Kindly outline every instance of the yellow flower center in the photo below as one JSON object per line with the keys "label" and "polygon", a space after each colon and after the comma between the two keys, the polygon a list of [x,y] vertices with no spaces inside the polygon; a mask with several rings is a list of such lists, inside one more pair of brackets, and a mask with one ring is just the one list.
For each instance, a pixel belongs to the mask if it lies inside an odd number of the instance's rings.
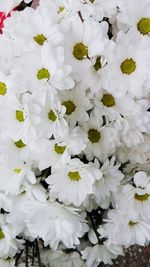
{"label": "yellow flower center", "polygon": [[65,101],[61,104],[64,105],[66,108],[66,114],[69,115],[75,111],[76,107],[72,101],[68,100],[69,101]]}
{"label": "yellow flower center", "polygon": [[0,229],[0,240],[4,239],[5,237],[5,236],[1,228]]}
{"label": "yellow flower center", "polygon": [[80,175],[78,171],[74,171],[76,172],[69,172],[68,174],[69,178],[73,181],[79,181],[81,179]]}
{"label": "yellow flower center", "polygon": [[136,69],[136,63],[131,57],[130,59],[126,59],[121,63],[120,67],[123,74],[125,74],[129,75],[135,71]]}
{"label": "yellow flower center", "polygon": [[98,143],[101,137],[101,136],[100,132],[95,129],[90,129],[88,132],[88,139],[93,143]]}
{"label": "yellow flower center", "polygon": [[93,68],[97,71],[102,68],[102,65],[100,59],[101,61],[101,57],[97,57],[96,60],[96,61],[93,67],[95,67]]}
{"label": "yellow flower center", "polygon": [[63,154],[66,148],[66,146],[60,146],[56,144],[55,143],[55,147],[54,148],[56,153],[59,154]]}
{"label": "yellow flower center", "polygon": [[5,95],[7,91],[6,84],[2,82],[0,82],[0,95]]}
{"label": "yellow flower center", "polygon": [[45,79],[49,80],[50,78],[50,74],[48,70],[44,68],[40,69],[37,73],[37,79],[40,80]]}
{"label": "yellow flower center", "polygon": [[140,33],[144,35],[146,35],[150,33],[150,18],[142,18],[142,20],[141,18],[137,24],[137,28]]}
{"label": "yellow flower center", "polygon": [[14,171],[14,172],[18,174],[22,171],[21,169],[17,168],[16,168],[12,170]]}
{"label": "yellow flower center", "polygon": [[58,10],[58,14],[62,13],[64,11],[65,7],[64,6],[60,6]]}
{"label": "yellow flower center", "polygon": [[101,100],[104,106],[111,107],[115,105],[115,101],[114,97],[110,94],[104,94],[102,99]]}
{"label": "yellow flower center", "polygon": [[150,194],[148,194],[140,195],[136,193],[134,196],[136,200],[140,201],[144,202],[142,201],[147,201],[149,199],[150,195]]}
{"label": "yellow flower center", "polygon": [[26,144],[25,145],[21,139],[13,143],[15,144],[17,148],[23,148],[27,145]]}
{"label": "yellow flower center", "polygon": [[88,54],[88,47],[86,46],[82,43],[77,43],[73,48],[73,53],[74,57],[78,60],[82,60],[86,58],[87,58]]}
{"label": "yellow flower center", "polygon": [[35,35],[34,40],[35,42],[42,46],[47,39],[46,38],[43,34],[40,34],[36,36]]}
{"label": "yellow flower center", "polygon": [[19,122],[23,122],[24,120],[24,115],[23,111],[19,110],[16,110],[16,118]]}
{"label": "yellow flower center", "polygon": [[134,225],[138,224],[138,222],[130,221],[129,221],[128,225],[131,227],[136,226]]}
{"label": "yellow flower center", "polygon": [[50,110],[50,112],[48,114],[48,119],[54,122],[55,120],[56,122],[57,117],[53,111],[54,110]]}

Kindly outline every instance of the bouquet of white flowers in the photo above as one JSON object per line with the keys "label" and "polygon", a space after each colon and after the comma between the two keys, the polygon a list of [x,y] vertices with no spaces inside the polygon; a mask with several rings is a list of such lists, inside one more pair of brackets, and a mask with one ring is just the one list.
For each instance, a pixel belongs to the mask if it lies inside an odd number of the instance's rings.
{"label": "bouquet of white flowers", "polygon": [[[150,116],[149,108],[150,90],[150,0],[42,0],[38,1],[0,0],[1,19],[0,52],[0,204],[1,211],[0,218],[0,267],[8,267],[17,266],[19,257],[24,250],[26,254],[26,264],[21,266],[36,266],[34,259],[37,255],[39,267],[97,267],[101,264],[112,264],[112,260],[123,253],[123,248],[136,244],[143,246],[148,244],[150,240]],[[30,261],[29,248],[33,248],[32,262]]]}

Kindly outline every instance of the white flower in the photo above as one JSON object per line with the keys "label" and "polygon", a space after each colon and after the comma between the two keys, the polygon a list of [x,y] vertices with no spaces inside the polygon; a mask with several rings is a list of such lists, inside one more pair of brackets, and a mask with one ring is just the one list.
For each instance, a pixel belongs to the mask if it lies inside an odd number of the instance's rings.
{"label": "white flower", "polygon": [[45,265],[50,263],[51,267],[85,267],[85,263],[81,260],[80,255],[76,252],[70,253],[68,254],[64,252],[59,250],[55,251],[54,251],[46,250],[48,251],[43,252],[42,256],[41,254],[42,261]]}
{"label": "white flower", "polygon": [[66,207],[56,202],[52,203],[46,202],[48,203],[39,204],[38,202],[37,208],[31,210],[31,212],[28,216],[27,221],[27,225],[29,232],[33,238],[39,237],[43,239],[46,247],[49,244],[52,249],[56,250],[58,246],[59,242],[63,242],[67,248],[72,248],[80,243],[79,239],[84,235],[84,233],[88,231],[88,227],[83,218],[77,214],[76,210],[70,207]]}
{"label": "white flower", "polygon": [[49,167],[53,167],[53,170],[58,168],[59,170],[60,164],[65,164],[69,162],[71,158],[71,156],[77,155],[79,154],[85,149],[87,140],[86,139],[84,135],[84,134],[79,127],[75,127],[72,132],[67,135],[63,137],[57,138],[54,140],[47,140],[43,139],[38,142],[39,143],[34,143],[32,151],[32,158],[36,159],[38,161],[38,165],[40,170],[43,170]]}
{"label": "white flower", "polygon": [[21,53],[22,50],[26,51],[30,50],[36,46],[42,46],[43,44],[48,42],[52,45],[57,45],[61,43],[63,39],[63,34],[59,32],[59,28],[57,24],[52,21],[48,14],[48,10],[46,9],[42,11],[38,9],[36,10],[29,8],[28,9],[24,9],[21,13],[19,12],[14,12],[11,17],[6,20],[4,29],[3,31],[5,36],[11,36],[11,38],[13,38],[19,52]]}
{"label": "white flower", "polygon": [[107,224],[105,224],[99,228],[98,232],[100,233],[102,238],[107,237],[108,238],[110,243],[117,244],[125,245],[127,247],[131,245],[138,244],[144,246],[145,243],[150,240],[150,227],[148,221],[143,220],[141,217],[131,217],[125,212],[121,210],[110,210],[108,213],[108,219],[105,219],[106,223]]}
{"label": "white flower", "polygon": [[117,139],[118,136],[115,128],[110,126],[104,125],[103,127],[103,122],[102,117],[94,116],[96,115],[92,114],[89,119],[87,123],[83,124],[83,127],[87,135],[88,141],[85,151],[84,151],[88,160],[92,160],[95,156],[96,157],[102,162],[115,151],[116,147],[119,143]]}
{"label": "white flower", "polygon": [[87,112],[90,108],[90,105],[89,100],[83,87],[77,87],[70,90],[66,90],[60,93],[60,98],[61,104],[65,106],[66,110],[65,114],[65,118],[66,118],[70,126],[74,126],[76,123],[77,122],[84,122],[88,120],[88,116]]}
{"label": "white flower", "polygon": [[[45,88],[49,87],[49,90],[53,90],[53,88],[61,90],[73,88],[74,86],[74,81],[69,75],[71,72],[71,67],[68,65],[64,65],[64,48],[58,45],[55,49],[48,44],[49,43],[44,43],[42,47],[36,47],[32,50],[23,54],[19,59],[18,68],[13,72],[17,74],[15,78],[17,90],[18,93],[29,91],[28,90],[36,94],[37,94],[40,89],[41,97],[43,90],[41,91],[40,87],[45,87]],[[20,77],[22,78],[20,81]]]}
{"label": "white flower", "polygon": [[4,191],[6,195],[7,194],[17,195],[22,184],[29,182],[33,184],[36,183],[36,178],[34,173],[32,170],[32,166],[26,162],[22,161],[18,158],[12,158],[10,157],[6,158],[1,155],[0,158],[1,160],[0,171],[2,175],[0,177],[0,183],[1,191]]}
{"label": "white flower", "polygon": [[82,252],[82,258],[85,260],[88,267],[97,267],[102,261],[105,264],[112,264],[112,260],[111,259],[115,258],[115,255],[112,254],[105,246],[106,245],[100,245],[98,244],[92,247],[88,247],[83,251]]}
{"label": "white flower", "polygon": [[[102,175],[101,179],[97,180],[94,185],[94,195],[95,193],[97,203],[100,204],[102,199],[105,199],[106,197],[110,197],[110,193],[113,192],[115,193],[117,190],[118,186],[119,186],[121,181],[124,177],[123,173],[119,170],[117,169],[121,166],[120,165],[119,163],[115,164],[115,160],[114,156],[111,160],[107,159],[104,163],[100,169],[102,174]],[[97,164],[96,161],[95,163]]]}
{"label": "white flower", "polygon": [[23,241],[15,238],[15,232],[12,228],[11,225],[6,224],[5,220],[5,216],[1,214],[0,217],[0,257],[6,258],[11,257],[12,257],[19,251],[19,247],[21,250],[23,247],[22,245]]}
{"label": "white flower", "polygon": [[68,124],[67,123],[64,117],[65,113],[65,108],[56,97],[54,99],[50,97],[47,96],[45,103],[42,104],[41,109],[40,115],[41,123],[40,123],[38,128],[39,132],[39,136],[40,138],[44,137],[48,138],[54,135],[55,138],[63,137],[68,134],[69,130]]}
{"label": "white flower", "polygon": [[123,97],[128,91],[130,95],[136,96],[140,95],[141,88],[148,77],[149,62],[150,52],[148,43],[139,37],[133,36],[131,30],[126,34],[122,33],[124,32],[119,32],[117,36],[116,43],[116,48],[114,51],[114,57],[112,61],[108,66],[103,73],[103,83],[104,89],[108,90],[111,93],[119,97]]}
{"label": "white flower", "polygon": [[129,0],[128,0],[125,2],[121,0],[118,0],[119,14],[117,15],[118,25],[121,30],[127,31],[128,29],[132,29],[134,35],[134,32],[140,34],[142,38],[142,36],[149,36],[150,32],[150,15],[149,17],[150,11],[150,2],[147,0],[143,0],[142,2],[139,0],[133,0],[132,2]]}
{"label": "white flower", "polygon": [[21,101],[14,95],[10,93],[2,104],[1,107],[2,111],[0,115],[0,122],[2,129],[0,132],[1,136],[6,139],[7,138],[19,140],[20,139],[26,143],[28,143],[36,139],[37,139],[37,134],[36,127],[38,123],[39,125],[40,119],[39,114],[41,109],[40,107],[32,97],[30,94],[24,94],[22,97]]}
{"label": "white flower", "polygon": [[80,206],[84,200],[85,200],[88,195],[93,193],[93,185],[98,176],[99,172],[94,166],[91,166],[87,164],[82,163],[79,159],[72,159],[68,164],[64,165],[61,166],[61,173],[57,170],[49,176],[46,180],[46,181],[50,186],[50,195],[51,195],[63,202],[69,204],[73,203],[76,206]]}

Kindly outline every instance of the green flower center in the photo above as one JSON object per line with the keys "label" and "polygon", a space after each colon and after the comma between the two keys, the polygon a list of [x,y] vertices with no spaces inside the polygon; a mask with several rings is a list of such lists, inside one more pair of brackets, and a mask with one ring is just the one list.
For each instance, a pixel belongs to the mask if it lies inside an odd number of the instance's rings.
{"label": "green flower center", "polygon": [[86,58],[87,58],[88,54],[88,47],[86,46],[82,43],[77,43],[73,48],[73,53],[74,57],[78,60],[82,60]]}
{"label": "green flower center", "polygon": [[50,74],[48,70],[44,68],[42,69],[40,69],[37,73],[37,78],[38,80],[47,79],[49,80],[50,78]]}
{"label": "green flower center", "polygon": [[97,57],[96,61],[93,67],[95,67],[93,68],[97,71],[102,68],[102,65],[100,59],[101,61],[101,57]]}
{"label": "green flower center", "polygon": [[129,59],[127,59],[122,62],[120,66],[122,73],[125,74],[129,75],[135,71],[136,67],[136,62],[131,58]]}
{"label": "green flower center", "polygon": [[128,225],[132,227],[136,225],[137,223],[138,225],[138,222],[130,221],[129,221]]}
{"label": "green flower center", "polygon": [[88,139],[93,143],[98,143],[101,137],[101,136],[100,132],[95,129],[90,129],[88,132]]}
{"label": "green flower center", "polygon": [[140,33],[144,35],[146,35],[150,33],[150,18],[143,18],[141,19],[140,19],[137,25],[137,28]]}
{"label": "green flower center", "polygon": [[42,46],[47,39],[46,38],[43,34],[40,34],[36,36],[35,35],[34,40],[35,42]]}
{"label": "green flower center", "polygon": [[110,94],[104,94],[102,99],[101,100],[104,106],[109,107],[111,107],[115,105],[115,101],[114,97]]}
{"label": "green flower center", "polygon": [[0,83],[0,95],[5,95],[7,90],[6,85],[5,83],[1,82]]}
{"label": "green flower center", "polygon": [[72,101],[68,100],[69,101],[65,101],[61,104],[64,105],[66,108],[66,114],[69,115],[73,112],[75,111],[76,107]]}
{"label": "green flower center", "polygon": [[18,174],[22,171],[21,169],[17,168],[16,168],[12,170],[14,171],[14,172]]}
{"label": "green flower center", "polygon": [[68,174],[69,178],[73,181],[79,181],[81,179],[80,175],[78,171],[74,171],[76,172],[69,172]]}
{"label": "green flower center", "polygon": [[48,114],[48,119],[54,122],[55,120],[56,122],[57,117],[53,111],[54,110],[50,110],[50,112]]}
{"label": "green flower center", "polygon": [[54,148],[56,153],[59,154],[63,154],[66,148],[66,146],[60,146],[56,144],[55,143],[55,147]]}
{"label": "green flower center", "polygon": [[5,236],[1,228],[0,229],[0,240],[4,239],[5,237]]}
{"label": "green flower center", "polygon": [[25,145],[21,139],[13,143],[15,144],[17,148],[23,148],[27,145],[26,144]]}
{"label": "green flower center", "polygon": [[58,14],[62,13],[64,11],[65,7],[64,6],[60,6],[58,10]]}
{"label": "green flower center", "polygon": [[24,115],[23,111],[19,110],[16,110],[16,118],[19,122],[23,122],[24,120]]}
{"label": "green flower center", "polygon": [[136,200],[141,201],[147,201],[150,196],[150,194],[148,194],[140,195],[136,193],[135,196],[134,196]]}
{"label": "green flower center", "polygon": [[88,0],[92,3],[94,3],[95,0]]}

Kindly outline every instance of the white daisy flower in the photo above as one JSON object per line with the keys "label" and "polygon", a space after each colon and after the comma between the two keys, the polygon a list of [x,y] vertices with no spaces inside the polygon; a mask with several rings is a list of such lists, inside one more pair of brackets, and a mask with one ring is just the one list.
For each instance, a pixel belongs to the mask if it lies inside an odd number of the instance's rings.
{"label": "white daisy flower", "polygon": [[[97,180],[94,185],[94,193],[96,197],[96,200],[98,204],[102,201],[100,200],[107,198],[105,197],[110,197],[111,192],[115,193],[116,192],[121,181],[124,177],[124,175],[119,169],[120,165],[119,163],[115,164],[115,159],[114,157],[110,159],[112,160],[107,159],[104,163],[100,169],[102,175],[101,179]],[[98,163],[99,162],[95,162],[96,166]]]}
{"label": "white daisy flower", "polygon": [[105,224],[99,228],[98,232],[99,232],[102,238],[105,237],[109,238],[110,243],[123,245],[127,247],[132,246],[130,245],[138,244],[144,246],[149,239],[150,241],[150,227],[148,221],[146,221],[139,217],[129,217],[127,213],[121,210],[110,210],[108,213],[108,219],[105,219],[106,224]]}
{"label": "white daisy flower", "polygon": [[[99,178],[99,172],[95,167],[88,164],[84,164],[78,159],[73,159],[66,165],[62,165],[61,168],[61,174],[60,174],[59,170],[57,170],[49,176],[46,180],[46,181],[50,186],[50,195],[54,197],[59,199],[59,201],[63,201],[65,203],[69,204],[73,203],[76,206],[80,206],[87,196],[93,193],[93,185],[96,179]],[[61,175],[61,179],[60,178]]]}
{"label": "white daisy flower", "polygon": [[27,221],[27,225],[29,232],[33,238],[39,237],[44,240],[45,246],[49,245],[54,250],[56,250],[59,244],[59,242],[63,242],[67,248],[74,248],[74,246],[80,244],[79,238],[80,238],[88,231],[88,227],[86,223],[84,218],[76,212],[76,210],[70,207],[66,207],[56,202],[50,203],[48,202],[41,204],[38,203],[38,208],[32,209],[31,213],[26,216],[28,216]]}
{"label": "white daisy flower", "polygon": [[52,21],[48,14],[48,10],[47,9],[43,10],[38,10],[40,9],[35,10],[30,8],[27,9],[24,9],[21,13],[19,12],[14,12],[11,17],[6,20],[5,25],[3,32],[4,35],[13,38],[13,40],[17,48],[18,52],[18,53],[23,51],[21,50],[28,51],[29,51],[36,46],[43,46],[43,44],[48,42],[52,45],[57,45],[61,43],[63,39],[63,35],[64,34],[60,33],[58,25]]}
{"label": "white daisy flower", "polygon": [[43,170],[51,166],[53,170],[58,168],[59,170],[60,164],[65,164],[69,162],[71,158],[71,156],[77,155],[79,154],[85,149],[87,140],[86,139],[84,135],[84,134],[79,127],[77,127],[73,129],[73,131],[66,136],[54,139],[55,140],[49,140],[43,139],[38,141],[38,143],[33,145],[33,151],[32,158],[36,159],[38,162],[38,166],[40,170]]}
{"label": "white daisy flower", "polygon": [[72,126],[76,125],[77,122],[84,122],[88,120],[88,116],[89,117],[87,112],[90,108],[90,104],[89,99],[86,95],[86,94],[85,90],[81,87],[80,86],[70,90],[66,90],[60,93],[60,100],[62,105],[66,107],[65,117],[68,122],[70,126]]}
{"label": "white daisy flower", "polygon": [[19,248],[22,249],[23,249],[22,243],[23,245],[23,240],[15,238],[15,232],[10,225],[6,223],[6,219],[4,215],[1,214],[0,217],[0,257],[3,258],[14,257],[14,256],[18,251],[19,253]]}
{"label": "white daisy flower", "polygon": [[103,122],[101,117],[100,119],[99,117],[92,114],[89,119],[87,123],[83,124],[83,127],[87,135],[88,141],[85,151],[84,151],[86,156],[88,160],[92,160],[96,156],[100,161],[104,162],[104,160],[114,153],[117,145],[119,144],[117,132],[114,127],[108,126],[103,126]]}
{"label": "white daisy flower", "polygon": [[128,0],[125,2],[121,0],[118,0],[119,14],[117,15],[118,25],[120,29],[126,31],[130,29],[134,30],[133,31],[133,34],[136,33],[141,35],[141,37],[144,36],[149,36],[150,32],[150,2],[147,0],[143,0],[142,2],[139,0],[133,0],[132,2],[129,0]]}
{"label": "white daisy flower", "polygon": [[106,247],[107,246],[103,245],[96,244],[96,245],[92,247],[88,247],[83,251],[82,252],[82,258],[85,260],[88,267],[97,267],[102,261],[105,264],[112,264],[112,259],[116,258],[116,256],[111,253]]}
{"label": "white daisy flower", "polygon": [[122,98],[127,92],[134,96],[140,96],[141,92],[141,88],[146,80],[147,80],[149,76],[149,71],[148,73],[150,67],[149,62],[150,55],[149,44],[142,39],[136,36],[133,36],[131,30],[126,34],[122,33],[124,32],[119,32],[117,36],[116,43],[116,48],[114,51],[114,57],[111,63],[107,67],[103,73],[103,83],[104,89],[109,90],[111,89],[112,94]]}
{"label": "white daisy flower", "polygon": [[75,16],[70,26],[66,31],[65,35],[69,35],[71,37],[65,41],[65,56],[67,61],[72,67],[73,74],[76,79],[77,80],[81,80],[82,77],[85,77],[86,74],[91,65],[91,62],[89,58],[98,55],[103,51],[105,43],[104,36],[107,31],[107,27],[105,22],[103,26],[97,22],[91,19],[82,22],[79,16]]}
{"label": "white daisy flower", "polygon": [[19,192],[21,185],[27,182],[34,183],[32,184],[36,183],[36,178],[34,173],[32,169],[32,167],[29,163],[25,163],[19,159],[15,158],[13,159],[8,157],[8,158],[5,157],[1,155],[0,157],[1,161],[0,170],[1,174],[0,181],[1,190],[6,194],[17,195]]}
{"label": "white daisy flower", "polygon": [[64,117],[66,109],[65,108],[59,101],[56,96],[53,100],[53,98],[47,97],[45,104],[41,106],[41,111],[40,116],[41,122],[39,125],[39,137],[41,138],[45,137],[48,138],[54,135],[55,138],[62,137],[68,134],[69,130],[68,124],[67,123]]}
{"label": "white daisy flower", "polygon": [[[38,49],[38,47],[31,51],[22,55],[19,59],[18,65],[19,69],[13,70],[16,75],[15,79],[18,92],[19,94],[21,89],[22,92],[31,91],[36,96],[38,89],[39,88],[42,98],[42,94],[44,86],[49,85],[49,92],[51,89],[52,93],[54,88],[61,90],[68,89],[74,87],[74,81],[69,75],[71,72],[71,67],[67,65],[64,65],[64,51],[63,47],[58,47],[54,48],[50,47],[48,43],[44,43],[42,47]],[[40,88],[42,86],[42,91]]]}
{"label": "white daisy flower", "polygon": [[1,106],[0,123],[1,123],[2,129],[0,132],[1,136],[5,138],[10,138],[17,140],[21,139],[26,143],[28,143],[32,141],[37,138],[36,126],[39,124],[40,120],[39,114],[41,109],[40,107],[35,101],[30,94],[25,94],[23,95],[21,100],[19,99],[14,95],[10,93],[7,97],[6,99]]}

